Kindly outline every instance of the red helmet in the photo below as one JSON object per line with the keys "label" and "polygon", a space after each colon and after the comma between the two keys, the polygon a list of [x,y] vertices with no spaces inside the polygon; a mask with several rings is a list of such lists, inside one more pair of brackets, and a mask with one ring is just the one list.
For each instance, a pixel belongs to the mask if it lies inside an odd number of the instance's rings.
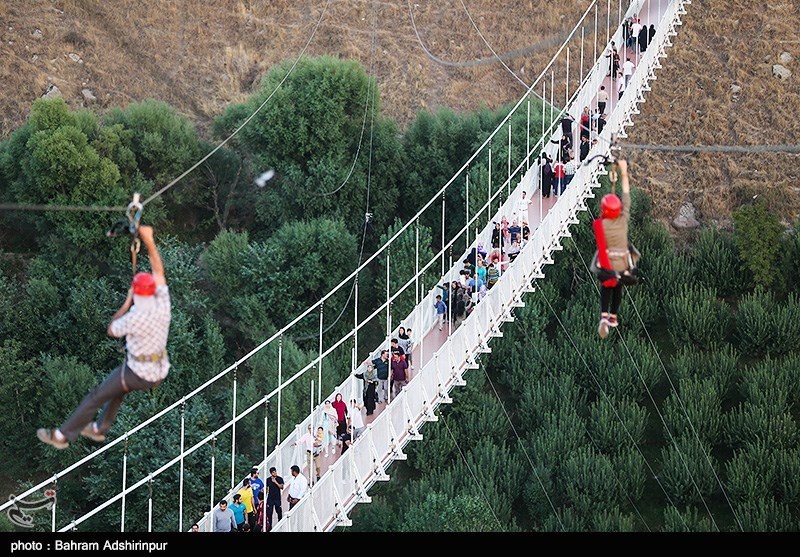
{"label": "red helmet", "polygon": [[139,272],[134,276],[132,284],[133,293],[138,296],[152,296],[155,294],[156,284],[152,274],[144,272]]}
{"label": "red helmet", "polygon": [[614,194],[605,194],[601,200],[601,213],[603,218],[611,219],[615,219],[620,215],[622,208],[622,203],[618,196]]}

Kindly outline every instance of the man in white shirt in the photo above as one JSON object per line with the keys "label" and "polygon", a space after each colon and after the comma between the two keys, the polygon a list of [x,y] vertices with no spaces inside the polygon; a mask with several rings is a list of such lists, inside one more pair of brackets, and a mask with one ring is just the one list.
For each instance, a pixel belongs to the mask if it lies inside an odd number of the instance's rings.
{"label": "man in white shirt", "polygon": [[632,48],[637,48],[637,42],[639,34],[642,28],[639,17],[637,18],[631,27],[631,36],[629,41],[628,46]]}
{"label": "man in white shirt", "polygon": [[630,79],[634,72],[635,67],[632,61],[628,57],[623,65],[623,74],[625,81],[625,89],[628,86]]}
{"label": "man in white shirt", "polygon": [[517,220],[527,219],[529,206],[531,199],[526,197],[526,193],[527,192],[523,191],[520,198],[516,200],[513,214],[512,219],[519,219]]}
{"label": "man in white shirt", "polygon": [[[170,368],[166,347],[171,315],[171,304],[162,261],[154,240],[152,226],[139,226],[138,234],[148,251],[152,273],[139,272],[135,275],[125,301],[112,318],[107,329],[108,335],[114,337],[126,337],[127,360],[108,375],[104,381],[90,392],[60,428],[52,429],[41,428],[36,431],[39,440],[58,449],[64,449],[80,435],[97,442],[103,442],[109,429],[113,423],[125,395],[130,391],[147,390],[160,384],[166,377]],[[103,410],[97,420],[93,421],[97,412],[102,406]]]}
{"label": "man in white shirt", "polygon": [[352,430],[352,440],[354,441],[362,434],[365,429],[365,425],[363,416],[361,412],[362,406],[358,405],[356,400],[352,399],[350,407],[351,405],[352,410],[349,415],[350,423]]}
{"label": "man in white shirt", "polygon": [[291,465],[291,475],[294,477],[290,484],[287,499],[289,503],[289,509],[291,509],[308,493],[308,481],[300,472],[298,465]]}

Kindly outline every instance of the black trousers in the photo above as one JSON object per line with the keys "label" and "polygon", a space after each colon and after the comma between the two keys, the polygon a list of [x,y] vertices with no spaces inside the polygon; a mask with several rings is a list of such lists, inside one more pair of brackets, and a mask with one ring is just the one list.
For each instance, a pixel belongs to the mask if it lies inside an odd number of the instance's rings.
{"label": "black trousers", "polygon": [[278,520],[279,522],[282,518],[282,514],[281,499],[275,500],[267,500],[267,517],[270,524],[272,524],[273,508],[277,514]]}
{"label": "black trousers", "polygon": [[615,315],[618,313],[622,299],[622,291],[623,285],[619,283],[614,287],[601,286],[601,312]]}
{"label": "black trousers", "polygon": [[367,383],[366,388],[364,399],[364,403],[366,410],[366,415],[372,415],[375,409],[376,403],[376,383]]}
{"label": "black trousers", "polygon": [[[606,102],[602,102],[598,101],[598,109],[600,114],[604,114],[605,112]],[[600,131],[597,132],[600,133]]]}

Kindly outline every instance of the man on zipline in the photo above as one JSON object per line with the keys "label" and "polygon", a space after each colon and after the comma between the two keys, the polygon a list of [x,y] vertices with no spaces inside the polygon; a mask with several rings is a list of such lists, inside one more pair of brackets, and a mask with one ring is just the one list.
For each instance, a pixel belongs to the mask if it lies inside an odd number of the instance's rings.
{"label": "man on zipline", "polygon": [[622,300],[622,289],[624,284],[634,284],[638,281],[633,274],[639,253],[628,242],[628,229],[631,201],[627,164],[626,160],[618,160],[616,163],[619,170],[622,187],[622,201],[615,193],[606,194],[601,201],[601,217],[593,222],[593,227],[597,244],[597,253],[595,264],[598,278],[601,282],[601,315],[598,331],[600,338],[607,338],[610,328],[616,328],[618,324],[617,316]]}
{"label": "man on zipline", "polygon": [[[80,434],[96,442],[103,442],[115,418],[124,397],[130,391],[143,391],[159,385],[168,374],[170,364],[166,350],[168,331],[171,318],[171,304],[162,261],[154,240],[152,226],[140,226],[137,232],[148,250],[152,273],[136,273],[124,303],[112,318],[107,330],[109,336],[120,338],[125,336],[127,353],[125,362],[110,373],[102,383],[90,392],[59,429],[37,429],[37,436],[41,441],[59,449],[66,449]],[[103,410],[97,421],[93,421],[97,411],[102,406]]]}

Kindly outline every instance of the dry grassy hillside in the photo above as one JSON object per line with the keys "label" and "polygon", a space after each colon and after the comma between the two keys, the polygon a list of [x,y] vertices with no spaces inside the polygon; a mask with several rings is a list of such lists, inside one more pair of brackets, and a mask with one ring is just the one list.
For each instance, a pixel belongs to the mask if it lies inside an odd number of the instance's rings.
{"label": "dry grassy hillside", "polygon": [[[26,118],[31,101],[41,96],[51,82],[74,107],[89,104],[103,109],[150,97],[166,100],[204,128],[230,102],[243,100],[270,66],[284,59],[294,59],[302,51],[324,8],[326,0],[220,0],[213,2],[194,0],[5,0],[0,3],[0,138],[5,136]],[[411,25],[408,0],[331,0],[317,33],[306,52],[311,55],[329,54],[358,60],[369,68],[373,25],[377,13],[374,63],[386,113],[406,124],[420,108],[445,105],[468,110],[483,102],[492,107],[519,97],[523,88],[496,62],[463,69],[443,66],[425,56]],[[588,0],[568,0],[564,2],[466,0],[465,5],[489,43],[499,53],[533,45],[532,53],[509,62],[509,66],[531,80],[552,55],[553,45],[570,30],[588,4]],[[437,57],[449,62],[466,62],[493,56],[471,24],[459,0],[416,2],[412,4],[418,30],[427,48]],[[81,90],[89,88],[98,99],[86,104]]]}
{"label": "dry grassy hillside", "polygon": [[[684,144],[800,144],[800,0],[787,0],[771,2],[746,2],[742,0],[693,0],[658,76],[629,133],[629,143]],[[800,213],[800,156],[767,153],[749,154],[681,154],[642,151],[630,153],[637,180],[652,196],[656,213],[665,219],[673,219],[683,201],[691,201],[700,221],[728,223],[731,211],[758,193],[784,220],[793,221]],[[794,73],[787,81],[772,77],[772,67],[785,50],[795,57],[786,67]],[[742,87],[737,95],[731,85]]]}
{"label": "dry grassy hillside", "polygon": [[[273,63],[299,55],[325,6],[325,0],[219,0],[212,2],[184,0],[4,0],[0,7],[0,139],[26,119],[32,101],[54,83],[73,107],[87,106],[100,109],[152,97],[167,101],[205,129],[229,102],[243,100]],[[800,0],[763,3],[738,0],[695,0],[630,135],[629,142],[675,144],[796,143],[800,129],[800,62]],[[377,18],[374,70],[381,88],[384,111],[405,125],[419,109],[447,105],[459,109],[473,109],[483,102],[492,107],[518,98],[523,89],[498,63],[461,67],[445,66],[426,57],[411,26],[408,0],[332,0],[307,54],[327,54],[357,59],[369,67],[374,14]],[[637,181],[653,195],[656,214],[668,221],[683,201],[692,201],[701,220],[726,220],[733,207],[760,192],[787,221],[796,217],[800,209],[797,158],[784,155],[695,155],[631,152]],[[530,82],[586,7],[589,0],[540,1],[536,0],[463,0],[479,28],[498,54],[530,46],[528,54],[509,61],[509,66]],[[420,36],[434,56],[449,62],[467,62],[491,57],[491,53],[471,25],[460,0],[423,1],[411,2]],[[772,77],[770,69],[784,50],[796,57],[788,67],[795,74],[783,82]],[[81,90],[89,89],[97,100],[86,99]],[[742,92],[732,93],[734,83]]]}

